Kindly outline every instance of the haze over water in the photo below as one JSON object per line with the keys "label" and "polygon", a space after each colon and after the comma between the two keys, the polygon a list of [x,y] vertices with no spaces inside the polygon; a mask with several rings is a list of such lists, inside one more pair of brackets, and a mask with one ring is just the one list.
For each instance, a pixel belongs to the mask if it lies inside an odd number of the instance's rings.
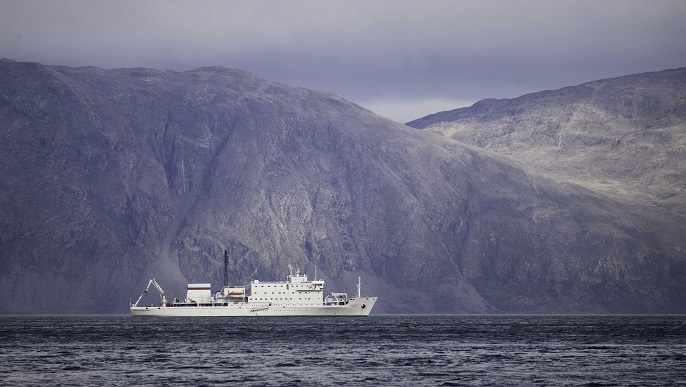
{"label": "haze over water", "polygon": [[6,316],[0,318],[0,378],[3,385],[75,384],[80,385],[161,385],[165,384],[202,385],[509,385],[515,384],[560,385],[664,385],[686,383],[686,316],[468,316],[373,316],[361,318],[139,318],[116,316]]}

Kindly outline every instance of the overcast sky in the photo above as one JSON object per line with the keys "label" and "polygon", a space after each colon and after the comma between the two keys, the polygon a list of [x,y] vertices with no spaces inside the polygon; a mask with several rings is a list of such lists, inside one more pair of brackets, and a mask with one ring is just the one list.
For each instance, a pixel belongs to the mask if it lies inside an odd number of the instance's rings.
{"label": "overcast sky", "polygon": [[686,1],[587,1],[583,0],[473,1],[390,0],[302,1],[132,1],[0,0],[0,56],[16,60],[73,66],[124,67],[148,67],[181,71],[203,66],[224,66],[253,72],[270,80],[333,92],[386,117],[403,122],[439,111],[468,106],[482,98],[509,98],[532,92],[574,85],[598,79],[686,66]]}

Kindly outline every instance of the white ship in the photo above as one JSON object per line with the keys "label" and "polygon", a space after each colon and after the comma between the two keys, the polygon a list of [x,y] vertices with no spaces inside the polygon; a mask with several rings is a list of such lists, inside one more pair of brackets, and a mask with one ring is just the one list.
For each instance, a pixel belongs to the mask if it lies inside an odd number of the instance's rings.
{"label": "white ship", "polygon": [[[154,278],[149,281],[147,287],[135,303],[129,306],[132,316],[213,316],[222,317],[245,316],[368,316],[378,297],[361,297],[360,277],[358,280],[356,297],[350,297],[345,293],[332,293],[324,299],[323,294],[324,280],[308,280],[307,275],[290,272],[285,281],[267,282],[256,280],[251,281],[248,294],[245,286],[228,286],[226,266],[223,290],[212,295],[210,283],[196,283],[188,284],[186,299],[175,299],[168,304],[163,290]],[[138,306],[143,295],[147,292],[152,284],[160,293],[160,305]]]}

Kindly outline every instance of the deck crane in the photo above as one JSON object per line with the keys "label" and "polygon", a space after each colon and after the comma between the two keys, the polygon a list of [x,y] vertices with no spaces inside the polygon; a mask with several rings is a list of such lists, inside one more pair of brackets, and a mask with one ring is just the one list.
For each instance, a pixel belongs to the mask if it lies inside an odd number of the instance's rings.
{"label": "deck crane", "polygon": [[158,291],[160,293],[161,301],[160,307],[165,307],[167,302],[166,299],[165,294],[163,290],[160,285],[156,282],[155,278],[151,278],[153,279],[150,279],[144,293],[141,294],[135,304],[131,306],[136,307],[145,293],[147,293],[151,285],[154,285],[155,287]]}

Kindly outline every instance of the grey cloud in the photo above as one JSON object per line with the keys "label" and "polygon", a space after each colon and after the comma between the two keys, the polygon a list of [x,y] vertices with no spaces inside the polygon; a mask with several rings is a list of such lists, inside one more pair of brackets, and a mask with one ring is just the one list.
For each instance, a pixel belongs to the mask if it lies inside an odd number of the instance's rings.
{"label": "grey cloud", "polygon": [[365,1],[164,1],[30,1],[4,1],[0,22],[0,56],[49,64],[92,65],[103,67],[151,67],[180,70],[211,65],[232,67],[254,72],[272,80],[334,92],[353,100],[416,100],[420,98],[475,100],[488,97],[512,97],[528,92],[560,87],[612,76],[685,66],[686,59],[686,3],[681,1],[627,1],[623,2],[581,1]]}

